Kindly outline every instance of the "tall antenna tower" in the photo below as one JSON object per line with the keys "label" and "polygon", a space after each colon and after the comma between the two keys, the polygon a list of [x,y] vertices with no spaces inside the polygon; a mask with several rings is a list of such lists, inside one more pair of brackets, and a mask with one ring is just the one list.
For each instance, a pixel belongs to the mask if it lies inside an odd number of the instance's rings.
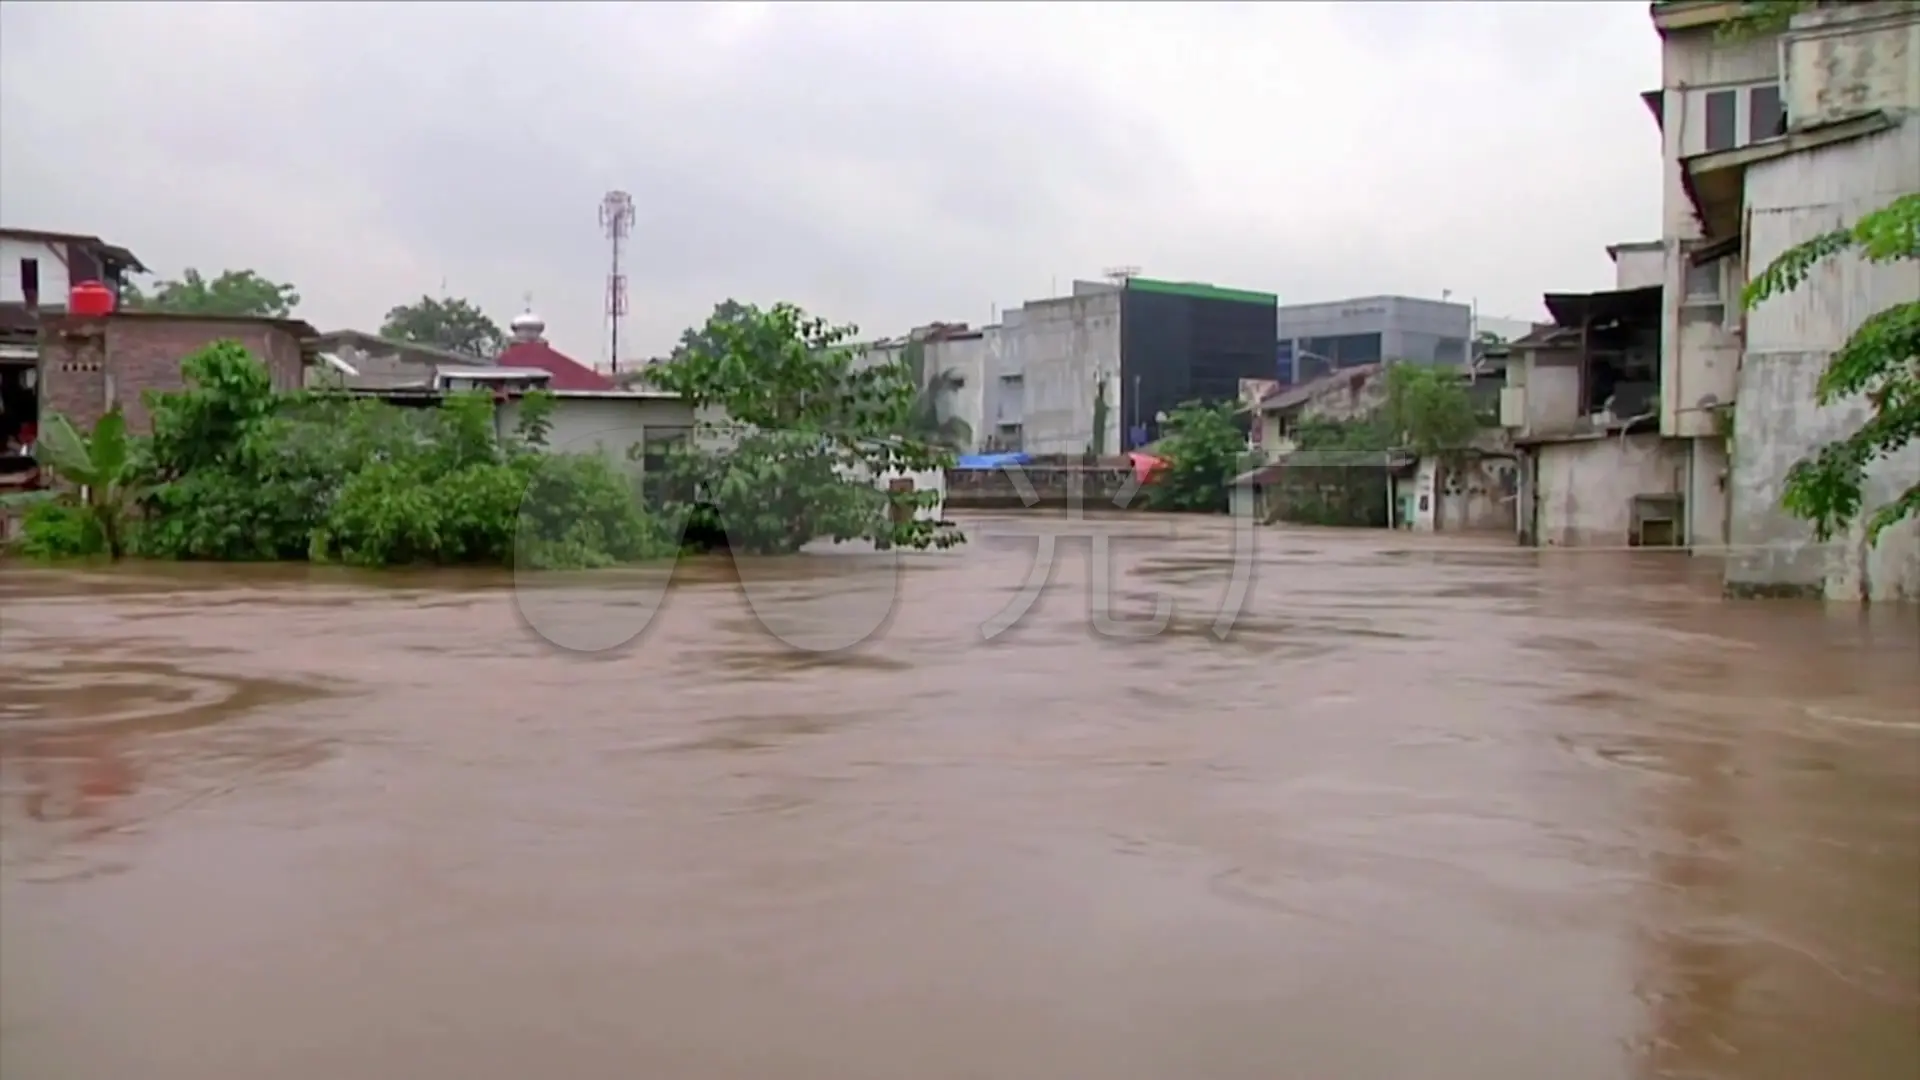
{"label": "tall antenna tower", "polygon": [[621,321],[628,312],[627,282],[622,267],[623,247],[635,218],[632,196],[624,191],[614,190],[604,195],[599,207],[599,219],[610,246],[610,269],[607,279],[605,306],[609,329],[609,361],[612,372],[619,372],[619,341]]}

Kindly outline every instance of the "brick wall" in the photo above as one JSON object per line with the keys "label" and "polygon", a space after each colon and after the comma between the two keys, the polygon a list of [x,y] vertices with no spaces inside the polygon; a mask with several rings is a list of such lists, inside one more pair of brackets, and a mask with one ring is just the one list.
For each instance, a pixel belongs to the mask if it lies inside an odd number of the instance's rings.
{"label": "brick wall", "polygon": [[47,319],[41,327],[39,390],[41,414],[60,413],[85,431],[114,403],[119,403],[132,430],[145,431],[150,420],[141,395],[146,390],[177,390],[184,387],[180,369],[182,359],[216,341],[234,340],[265,362],[276,390],[293,390],[302,386],[302,363],[299,336],[277,323],[262,320],[208,319],[132,314],[90,319],[64,317]]}

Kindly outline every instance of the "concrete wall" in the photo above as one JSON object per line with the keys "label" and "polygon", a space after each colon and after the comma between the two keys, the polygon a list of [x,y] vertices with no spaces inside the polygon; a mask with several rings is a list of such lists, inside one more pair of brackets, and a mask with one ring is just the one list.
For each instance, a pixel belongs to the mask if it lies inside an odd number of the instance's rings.
{"label": "concrete wall", "polygon": [[[1020,418],[1022,449],[1031,454],[1083,454],[1092,446],[1102,452],[1116,452],[1120,445],[1121,419],[1124,409],[1120,385],[1120,291],[1113,290],[1028,303],[1004,315],[1000,335],[1000,372],[1018,374],[1022,399]],[[1097,388],[1103,384],[1107,387],[1106,421],[1097,438],[1094,428],[1094,404]]]}
{"label": "concrete wall", "polygon": [[[957,377],[962,385],[934,402],[941,418],[956,417],[968,425],[972,433],[966,451],[978,450],[997,430],[1002,413],[1001,392],[1005,382],[1001,377],[1002,330],[1000,326],[987,326],[976,334],[927,342],[924,354],[928,378],[946,375]],[[1016,402],[1012,415],[1019,417],[1021,403]],[[1020,390],[1020,382],[1015,380],[1012,389]]]}
{"label": "concrete wall", "polygon": [[1665,244],[1661,241],[1622,243],[1610,249],[1616,266],[1616,289],[1625,290],[1649,287],[1663,284],[1665,271]]}
{"label": "concrete wall", "polygon": [[1518,391],[1522,400],[1521,425],[1513,432],[1517,437],[1568,432],[1582,421],[1580,369],[1577,356],[1568,350],[1529,350],[1507,369],[1507,387],[1509,391]]}
{"label": "concrete wall", "polygon": [[1786,99],[1790,120],[1795,127],[1818,125],[1871,109],[1911,109],[1920,103],[1920,8],[1910,2],[1877,2],[1814,10],[1795,16],[1784,40]]}
{"label": "concrete wall", "polygon": [[142,314],[124,314],[100,318],[51,317],[42,322],[38,389],[41,414],[59,413],[86,431],[113,405],[119,404],[131,430],[145,432],[151,421],[141,395],[148,391],[171,391],[185,388],[180,365],[187,356],[220,340],[239,342],[266,365],[275,389],[292,390],[302,386],[301,340],[283,324],[271,320],[212,318]]}
{"label": "concrete wall", "polygon": [[[1787,515],[1779,506],[1791,465],[1826,442],[1854,432],[1871,412],[1859,397],[1824,408],[1815,403],[1815,385],[1829,358],[1871,314],[1920,295],[1920,265],[1910,261],[1875,266],[1848,254],[1822,264],[1797,290],[1759,305],[1747,317],[1748,351],[1740,374],[1734,433],[1727,580],[1734,591],[1819,593],[1834,599],[1920,597],[1920,523],[1910,521],[1887,531],[1869,550],[1861,521],[1851,532],[1825,544],[1814,541],[1810,526]],[[1795,244],[1848,223],[1901,195],[1920,191],[1920,118],[1910,116],[1900,128],[1882,134],[1753,166],[1747,174],[1747,259],[1760,268]],[[1911,445],[1870,468],[1865,491],[1867,514],[1920,478],[1920,446]]]}
{"label": "concrete wall", "polygon": [[1710,405],[1732,400],[1740,343],[1735,331],[1739,323],[1737,268],[1727,265],[1720,271],[1718,296],[1688,296],[1689,253],[1704,238],[1683,184],[1682,159],[1705,150],[1705,99],[1714,90],[1752,87],[1779,81],[1780,49],[1776,38],[1732,42],[1718,37],[1712,26],[1669,33],[1663,45],[1663,275],[1661,432],[1668,436],[1717,437],[1718,428]]}
{"label": "concrete wall", "polygon": [[1472,457],[1439,469],[1434,490],[1437,513],[1434,527],[1442,531],[1495,531],[1509,534],[1514,530],[1517,483],[1517,462],[1509,457]]}
{"label": "concrete wall", "polygon": [[1731,480],[1727,442],[1719,437],[1688,440],[1689,463],[1685,505],[1687,542],[1696,555],[1724,556],[1728,536],[1729,493]]}
{"label": "concrete wall", "polygon": [[[554,451],[572,453],[600,452],[636,477],[644,471],[639,458],[644,449],[647,430],[691,433],[696,425],[695,410],[683,400],[669,396],[649,397],[587,397],[556,396],[547,444]],[[498,428],[503,434],[511,433],[518,425],[521,403],[516,400],[502,404],[496,414]]]}
{"label": "concrete wall", "polygon": [[1633,498],[1640,495],[1673,495],[1684,491],[1687,454],[1685,443],[1648,433],[1540,445],[1533,449],[1531,501],[1537,540],[1541,546],[1597,547],[1626,547],[1630,541]]}

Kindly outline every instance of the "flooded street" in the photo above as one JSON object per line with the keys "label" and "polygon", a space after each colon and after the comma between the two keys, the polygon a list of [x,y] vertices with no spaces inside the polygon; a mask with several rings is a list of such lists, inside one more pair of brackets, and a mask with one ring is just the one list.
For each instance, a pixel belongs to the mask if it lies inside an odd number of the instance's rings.
{"label": "flooded street", "polygon": [[[1720,600],[1714,565],[1676,555],[1514,551],[1384,533],[1260,529],[1252,586],[1227,641],[1209,633],[1229,589],[1233,543],[1226,520],[1111,519],[1115,618],[1144,619],[1156,594],[1174,598],[1170,624],[1154,637],[1103,638],[1090,627],[1088,542],[1063,540],[1049,590],[1021,619],[1007,616],[1052,518],[974,518],[966,549],[907,558],[897,580],[874,559],[833,554],[741,567],[689,562],[639,641],[598,653],[554,646],[612,644],[644,623],[658,576],[613,573],[516,592],[510,575],[363,575],[285,567],[131,567],[86,574],[0,568],[0,1073],[7,1080],[526,1080],[1027,1080],[1606,1080],[1910,1080],[1920,1072],[1920,618],[1913,610]],[[856,648],[807,652],[779,640],[852,641],[892,614]]]}

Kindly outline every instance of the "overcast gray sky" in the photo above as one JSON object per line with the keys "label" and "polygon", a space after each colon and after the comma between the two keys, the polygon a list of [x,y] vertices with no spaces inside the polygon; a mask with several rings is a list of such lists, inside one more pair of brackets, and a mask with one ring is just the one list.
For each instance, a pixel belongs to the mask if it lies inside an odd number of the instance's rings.
{"label": "overcast gray sky", "polygon": [[610,187],[635,196],[626,355],[658,354],[720,299],[790,300],[878,335],[937,319],[985,322],[993,310],[1122,263],[1155,276],[1277,291],[1285,303],[1373,293],[1476,297],[1487,315],[1536,315],[1541,292],[1609,286],[1606,243],[1658,236],[1659,136],[1637,93],[1658,84],[1658,42],[1641,1],[1597,3],[991,3],[807,4],[541,3],[0,3],[0,223],[94,233],[131,248],[162,275],[247,267],[300,287],[303,315],[323,328],[375,328],[387,307],[445,288],[506,321],[530,292],[555,344],[586,362],[604,361],[606,248],[595,207]]}

